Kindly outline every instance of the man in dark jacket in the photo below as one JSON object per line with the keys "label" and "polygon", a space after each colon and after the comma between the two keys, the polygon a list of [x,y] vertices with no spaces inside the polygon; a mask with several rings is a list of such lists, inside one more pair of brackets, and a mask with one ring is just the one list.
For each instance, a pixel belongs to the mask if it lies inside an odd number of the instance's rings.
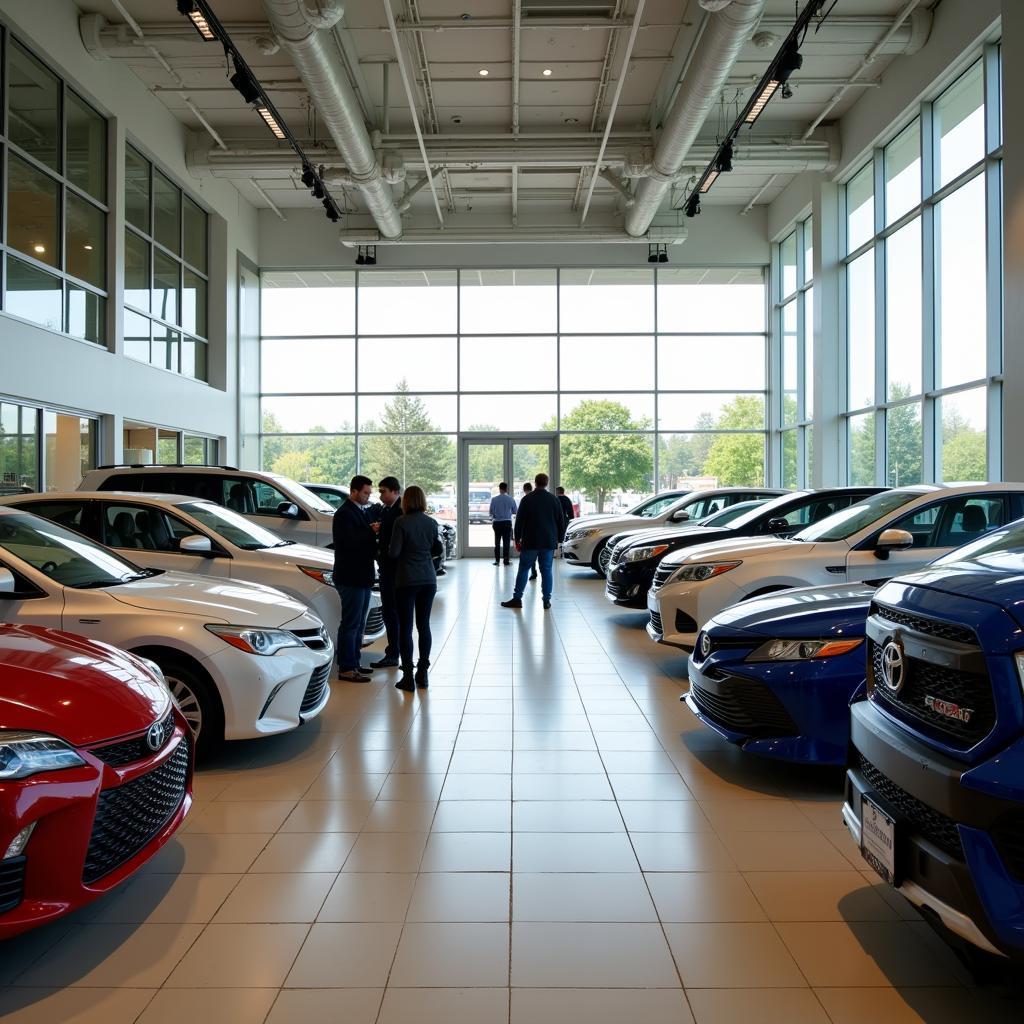
{"label": "man in dark jacket", "polygon": [[564,487],[559,486],[556,490],[557,497],[562,507],[566,526],[575,516],[573,504],[571,499],[566,494]]}
{"label": "man in dark jacket", "polygon": [[376,518],[380,525],[377,541],[378,546],[377,559],[379,570],[378,583],[387,641],[384,657],[372,664],[373,668],[397,667],[399,663],[399,635],[395,588],[395,561],[390,557],[389,550],[395,521],[402,515],[401,502],[401,484],[397,478],[389,475],[378,482],[381,505],[375,506]]}
{"label": "man in dark jacket", "polygon": [[565,533],[565,519],[560,502],[547,488],[549,480],[547,474],[539,473],[535,478],[535,488],[521,499],[515,523],[514,534],[517,549],[520,553],[519,565],[513,597],[501,605],[507,608],[521,608],[523,595],[531,568],[539,562],[541,576],[543,608],[550,609],[553,578],[552,563],[554,552]]}
{"label": "man in dark jacket", "polygon": [[372,480],[358,474],[351,480],[349,497],[335,513],[332,526],[334,549],[334,584],[341,598],[342,614],[336,653],[340,680],[365,683],[369,677],[369,670],[360,666],[361,643],[370,604],[375,575],[374,563],[377,550],[377,534],[381,524],[372,522],[366,511],[372,492]]}

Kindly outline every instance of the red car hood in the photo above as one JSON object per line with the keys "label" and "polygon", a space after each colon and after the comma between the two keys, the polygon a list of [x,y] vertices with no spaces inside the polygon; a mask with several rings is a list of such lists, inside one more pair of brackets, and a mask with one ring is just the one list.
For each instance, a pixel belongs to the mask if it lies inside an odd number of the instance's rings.
{"label": "red car hood", "polygon": [[0,729],[39,731],[57,736],[78,747],[142,731],[166,714],[171,703],[168,692],[139,660],[111,646],[68,633],[31,626],[0,626]]}

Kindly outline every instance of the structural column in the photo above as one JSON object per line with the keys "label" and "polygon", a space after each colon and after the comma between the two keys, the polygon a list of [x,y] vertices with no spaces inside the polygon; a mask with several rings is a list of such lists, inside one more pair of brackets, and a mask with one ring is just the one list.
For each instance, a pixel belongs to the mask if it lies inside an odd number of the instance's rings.
{"label": "structural column", "polygon": [[847,477],[847,456],[841,411],[845,408],[846,372],[844,337],[845,301],[840,262],[839,186],[822,178],[815,185],[812,197],[814,309],[813,340],[813,397],[814,445],[813,475],[810,484],[816,488],[845,484]]}

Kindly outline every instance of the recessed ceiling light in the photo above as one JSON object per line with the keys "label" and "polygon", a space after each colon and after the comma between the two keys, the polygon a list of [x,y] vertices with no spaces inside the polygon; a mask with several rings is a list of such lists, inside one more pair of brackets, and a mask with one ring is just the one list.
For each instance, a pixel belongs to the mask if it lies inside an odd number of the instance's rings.
{"label": "recessed ceiling light", "polygon": [[489,74],[489,69],[483,68],[478,71],[478,75],[482,77],[487,77]]}
{"label": "recessed ceiling light", "polygon": [[93,251],[93,246],[90,244],[86,244],[82,247],[87,251]]}
{"label": "recessed ceiling light", "polygon": [[550,77],[553,73],[551,68],[546,68],[542,70],[542,75],[546,77]]}
{"label": "recessed ceiling light", "polygon": [[569,116],[564,119],[564,124],[568,125],[578,124],[578,118]]}
{"label": "recessed ceiling light", "polygon": [[44,245],[40,244],[35,244],[33,247],[33,251],[38,254],[45,253],[46,249]]}

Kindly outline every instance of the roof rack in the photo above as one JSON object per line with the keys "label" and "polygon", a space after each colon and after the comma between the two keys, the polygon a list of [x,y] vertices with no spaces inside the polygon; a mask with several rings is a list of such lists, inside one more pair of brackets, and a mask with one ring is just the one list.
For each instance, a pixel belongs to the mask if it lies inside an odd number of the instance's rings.
{"label": "roof rack", "polygon": [[202,469],[221,469],[236,472],[240,471],[237,467],[229,465],[206,465],[188,464],[180,463],[110,464],[102,465],[96,468],[102,470],[124,468],[136,469],[157,468],[186,468],[191,470]]}

